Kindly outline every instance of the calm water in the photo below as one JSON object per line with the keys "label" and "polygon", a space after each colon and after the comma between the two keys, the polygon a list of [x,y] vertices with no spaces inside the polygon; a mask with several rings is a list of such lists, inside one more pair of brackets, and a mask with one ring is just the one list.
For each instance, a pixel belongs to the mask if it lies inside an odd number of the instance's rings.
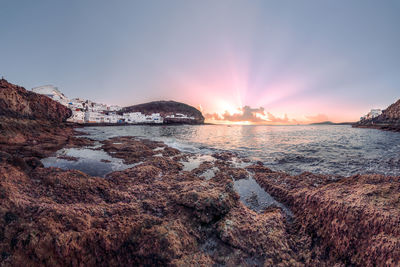
{"label": "calm water", "polygon": [[370,129],[359,129],[346,126],[241,126],[210,125],[193,126],[124,126],[102,127],[87,127],[82,130],[90,134],[93,139],[102,140],[117,136],[133,136],[162,141],[171,146],[186,152],[205,154],[210,154],[216,151],[233,151],[244,157],[254,160],[261,161],[274,170],[280,170],[295,174],[307,171],[318,173],[340,175],[346,176],[358,173],[380,173],[388,175],[400,175],[400,133],[389,132]]}

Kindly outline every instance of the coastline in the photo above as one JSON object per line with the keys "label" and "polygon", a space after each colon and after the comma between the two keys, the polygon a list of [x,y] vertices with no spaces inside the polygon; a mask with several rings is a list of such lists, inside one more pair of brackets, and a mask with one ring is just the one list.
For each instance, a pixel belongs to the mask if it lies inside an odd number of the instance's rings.
{"label": "coastline", "polygon": [[387,124],[365,124],[367,125],[359,124],[353,124],[352,127],[357,128],[365,128],[381,130],[387,131],[400,132],[400,125],[396,125],[385,123]]}
{"label": "coastline", "polygon": [[152,123],[81,123],[79,124],[75,123],[71,123],[71,125],[77,125],[81,127],[99,127],[118,126],[153,126],[151,127],[158,126],[173,126],[192,125],[211,125],[213,124],[201,123],[179,123],[175,122],[177,123],[158,123],[160,124]]}
{"label": "coastline", "polygon": [[[99,141],[78,130],[83,126],[64,122],[71,114],[71,110],[48,98],[0,80],[0,218],[0,266],[62,266],[169,265],[174,266],[191,265],[326,266],[400,264],[400,177],[370,174],[347,177],[314,174],[307,172],[297,175],[271,170],[258,161],[252,161],[231,152],[216,152],[210,155],[183,152],[162,142],[126,136],[120,136]],[[51,159],[57,162],[70,162],[62,168],[44,167]],[[95,161],[82,161],[78,153],[84,153]],[[85,172],[77,170],[72,163],[81,164]]]}
{"label": "coastline", "polygon": [[[128,164],[138,164],[131,168],[107,174],[105,178],[91,176],[77,170],[64,170],[52,167],[46,169],[36,160],[31,159],[31,144],[47,149],[38,157],[45,157],[60,149],[60,145],[52,147],[45,145],[60,139],[60,131],[28,141],[19,148],[29,151],[21,154],[21,160],[0,160],[0,172],[4,178],[0,183],[2,224],[0,247],[3,252],[2,260],[6,266],[12,263],[36,264],[40,261],[71,265],[76,260],[90,266],[95,264],[96,258],[101,257],[103,264],[114,264],[117,257],[119,264],[167,264],[172,265],[211,264],[235,265],[250,262],[260,265],[273,266],[277,264],[292,265],[372,264],[385,262],[389,264],[399,264],[400,214],[397,201],[400,185],[399,178],[379,175],[360,175],[344,178],[306,173],[295,176],[270,170],[260,163],[253,163],[232,153],[216,153],[190,170],[185,167],[195,155],[183,153],[160,142],[138,139],[131,137],[118,137],[101,142],[101,149],[114,158],[119,158]],[[251,198],[244,202],[235,189],[235,182],[253,179],[269,194],[293,212],[293,218],[287,217],[285,210],[274,203],[259,213],[244,204],[254,202]],[[80,137],[79,127],[61,124],[60,129],[66,133],[61,139],[61,147],[73,147],[80,148],[94,146],[90,136]],[[204,178],[208,170],[216,170],[210,179]],[[61,258],[57,251],[63,251]]]}

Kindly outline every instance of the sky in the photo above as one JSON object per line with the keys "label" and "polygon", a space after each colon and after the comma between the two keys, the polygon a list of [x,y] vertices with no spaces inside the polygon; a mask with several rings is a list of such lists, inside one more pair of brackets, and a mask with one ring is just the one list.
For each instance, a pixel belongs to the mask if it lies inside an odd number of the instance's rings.
{"label": "sky", "polygon": [[400,98],[400,1],[340,0],[335,1],[237,0],[158,0],[141,1],[121,0],[71,0],[67,1],[41,0],[0,0],[0,74],[11,82],[29,88],[52,83],[70,98],[78,97],[104,103],[125,106],[156,100],[175,100],[198,107],[210,122],[278,124],[291,124],[324,121],[356,121],[372,108],[385,108]]}

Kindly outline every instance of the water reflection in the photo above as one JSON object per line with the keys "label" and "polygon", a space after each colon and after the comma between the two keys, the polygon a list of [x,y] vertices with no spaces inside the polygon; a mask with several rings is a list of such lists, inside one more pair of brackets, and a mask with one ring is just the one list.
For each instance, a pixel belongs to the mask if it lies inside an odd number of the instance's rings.
{"label": "water reflection", "polygon": [[195,126],[185,125],[183,126],[126,126],[104,127],[88,127],[83,129],[99,140],[122,135],[135,136],[161,141],[185,152],[208,154],[218,151],[233,151],[244,157],[254,160],[260,160],[272,169],[284,171],[295,174],[306,171],[347,176],[357,173],[380,173],[388,175],[400,175],[400,137],[399,133],[380,131],[372,129],[360,129],[349,126],[327,126],[323,125],[315,126],[243,126],[207,125]]}

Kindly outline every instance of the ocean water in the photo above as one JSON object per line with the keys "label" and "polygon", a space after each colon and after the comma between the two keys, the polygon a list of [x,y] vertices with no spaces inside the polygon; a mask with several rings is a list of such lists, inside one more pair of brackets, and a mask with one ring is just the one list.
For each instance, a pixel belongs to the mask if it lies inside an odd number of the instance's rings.
{"label": "ocean water", "polygon": [[347,125],[279,126],[249,126],[203,125],[194,126],[188,125],[181,126],[120,126],[98,127],[86,127],[80,130],[90,134],[90,138],[101,140],[118,136],[133,136],[146,139],[161,141],[172,147],[179,149],[184,152],[206,155],[222,151],[229,151],[237,153],[241,157],[256,161],[261,161],[267,166],[274,170],[279,170],[294,174],[298,174],[307,171],[315,173],[348,176],[359,173],[378,173],[388,175],[400,175],[400,133],[390,132],[371,129],[365,129],[353,128]]}

